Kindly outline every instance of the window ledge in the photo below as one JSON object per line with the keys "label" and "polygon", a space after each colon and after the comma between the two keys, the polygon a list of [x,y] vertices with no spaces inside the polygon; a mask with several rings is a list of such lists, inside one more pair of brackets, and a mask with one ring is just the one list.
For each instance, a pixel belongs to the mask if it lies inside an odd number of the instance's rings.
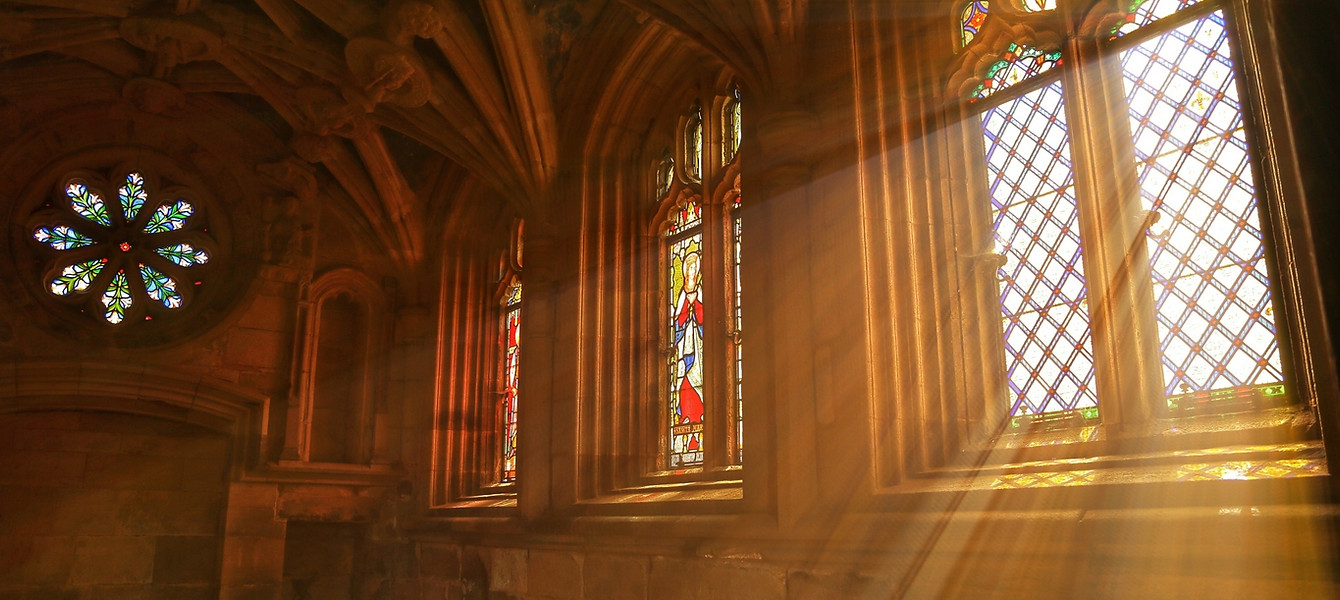
{"label": "window ledge", "polygon": [[391,465],[379,464],[368,465],[341,463],[307,462],[281,460],[249,470],[244,479],[250,481],[307,482],[342,485],[373,486],[393,485],[405,476],[400,468]]}
{"label": "window ledge", "polygon": [[593,513],[630,514],[634,511],[646,511],[648,506],[661,506],[672,512],[683,510],[691,510],[696,512],[721,513],[737,512],[743,497],[743,482],[739,479],[704,481],[668,482],[616,489],[592,498],[578,501],[574,507],[575,512],[583,514]]}

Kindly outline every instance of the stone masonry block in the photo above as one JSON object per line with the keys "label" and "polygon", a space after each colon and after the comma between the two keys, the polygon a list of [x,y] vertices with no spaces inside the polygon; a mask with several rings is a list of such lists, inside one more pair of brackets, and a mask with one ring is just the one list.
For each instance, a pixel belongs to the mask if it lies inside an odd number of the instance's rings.
{"label": "stone masonry block", "polygon": [[206,492],[164,491],[137,491],[132,498],[122,506],[118,514],[118,522],[123,533],[144,535],[217,535],[222,501],[221,494]]}
{"label": "stone masonry block", "polygon": [[546,551],[533,550],[529,552],[527,576],[528,595],[561,600],[576,600],[582,597],[582,557],[570,552]]}
{"label": "stone masonry block", "polygon": [[282,585],[277,583],[269,584],[246,584],[224,585],[220,589],[218,597],[221,600],[280,600],[282,596]]}
{"label": "stone masonry block", "polygon": [[37,535],[53,533],[51,514],[62,492],[56,488],[0,485],[0,536],[13,535]]}
{"label": "stone masonry block", "polygon": [[217,582],[219,547],[221,540],[218,536],[159,536],[156,543],[153,580],[155,584],[207,584]]}
{"label": "stone masonry block", "polygon": [[238,324],[241,327],[280,332],[288,331],[288,316],[294,312],[293,301],[278,295],[261,294],[256,296],[250,306],[243,312]]}
{"label": "stone masonry block", "polygon": [[241,367],[270,368],[280,365],[290,340],[288,334],[261,329],[235,328],[227,341],[224,356],[228,364]]}
{"label": "stone masonry block", "polygon": [[421,576],[441,580],[453,580],[459,577],[461,572],[460,563],[460,548],[456,546],[447,544],[421,543],[419,550],[419,571]]}
{"label": "stone masonry block", "polygon": [[120,506],[134,493],[129,491],[102,489],[74,488],[57,492],[54,503],[47,506],[49,512],[47,517],[50,532],[57,534],[108,535],[117,533],[117,516]]}
{"label": "stone masonry block", "polygon": [[786,597],[786,569],[777,566],[753,563],[724,563],[713,560],[707,570],[708,591],[715,596],[731,598],[735,600],[778,600]]}
{"label": "stone masonry block", "polygon": [[20,450],[0,452],[0,485],[63,486],[69,486],[77,484],[83,474],[86,454],[78,452],[38,451],[29,451]]}
{"label": "stone masonry block", "polygon": [[647,596],[649,561],[648,557],[601,554],[593,554],[585,557],[583,564],[583,597],[589,600],[645,600]]}
{"label": "stone masonry block", "polygon": [[649,600],[669,600],[673,598],[731,598],[735,600],[772,600],[785,598],[786,591],[785,570],[779,567],[734,561],[724,562],[714,559],[667,558],[655,557],[652,562],[648,591]]}
{"label": "stone masonry block", "polygon": [[277,505],[279,492],[277,484],[245,483],[233,483],[229,488],[229,497],[228,502],[229,506],[261,506],[273,508]]}
{"label": "stone masonry block", "polygon": [[227,510],[225,534],[232,535],[283,538],[285,534],[285,521],[276,518],[273,506],[262,506],[230,505]]}
{"label": "stone masonry block", "polygon": [[521,595],[526,593],[527,587],[527,551],[523,549],[514,549],[494,548],[488,554],[492,557],[488,564],[489,590]]}
{"label": "stone masonry block", "polygon": [[68,578],[74,554],[74,538],[62,536],[0,536],[0,582],[7,584],[55,584],[64,583]]}
{"label": "stone masonry block", "polygon": [[814,572],[794,570],[787,574],[787,600],[861,600],[891,597],[896,591],[896,582],[892,580],[848,572]]}
{"label": "stone masonry block", "polygon": [[672,557],[652,557],[649,570],[647,600],[674,600],[684,598],[701,598],[710,597],[703,563],[695,559]]}
{"label": "stone masonry block", "polygon": [[149,583],[152,579],[154,566],[155,538],[146,536],[88,536],[75,538],[74,560],[71,569],[69,581],[74,584],[114,584]]}
{"label": "stone masonry block", "polygon": [[183,462],[183,469],[181,483],[181,489],[188,490],[211,491],[224,489],[226,485],[229,465],[225,461],[193,458],[185,458]]}
{"label": "stone masonry block", "polygon": [[89,453],[85,465],[83,479],[85,486],[100,488],[151,490],[174,490],[180,488],[182,479],[183,462],[181,458],[173,456],[159,456],[124,454]]}
{"label": "stone masonry block", "polygon": [[282,580],[285,542],[283,538],[240,536],[231,536],[225,539],[223,547],[221,582],[226,586],[263,585],[273,584],[277,586]]}

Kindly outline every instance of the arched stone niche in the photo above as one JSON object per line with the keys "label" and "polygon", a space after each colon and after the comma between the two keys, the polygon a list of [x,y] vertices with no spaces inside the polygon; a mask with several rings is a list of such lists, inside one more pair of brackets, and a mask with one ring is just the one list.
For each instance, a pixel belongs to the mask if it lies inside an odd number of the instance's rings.
{"label": "arched stone niche", "polygon": [[377,400],[382,390],[382,363],[387,351],[387,301],[383,292],[367,275],[350,268],[338,268],[318,275],[307,288],[300,309],[301,326],[297,333],[295,364],[296,380],[288,411],[288,424],[283,459],[307,463],[368,464],[376,461],[375,426],[380,404]]}

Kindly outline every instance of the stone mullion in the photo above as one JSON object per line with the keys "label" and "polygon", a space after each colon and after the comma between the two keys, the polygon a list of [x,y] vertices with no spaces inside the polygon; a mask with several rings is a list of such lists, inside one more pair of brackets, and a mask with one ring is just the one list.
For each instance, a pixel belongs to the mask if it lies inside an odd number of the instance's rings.
{"label": "stone mullion", "polygon": [[[751,450],[749,476],[745,480],[745,497],[755,509],[770,505],[774,493],[780,520],[789,526],[801,523],[822,492],[816,401],[816,363],[823,361],[815,350],[811,235],[810,231],[813,170],[808,154],[810,140],[821,139],[816,115],[783,94],[771,94],[761,90],[753,94],[741,152],[751,157],[743,164],[742,181],[752,192],[743,213],[753,234],[742,237],[743,286],[750,291],[750,309],[743,314],[743,330],[751,332],[750,343],[744,346],[744,379],[751,382],[751,416],[743,422]],[[847,493],[849,488],[831,492]]]}
{"label": "stone mullion", "polygon": [[965,397],[961,419],[966,429],[966,440],[984,439],[998,431],[1009,417],[1010,397],[1006,371],[1003,326],[1001,316],[999,272],[1006,259],[994,248],[992,204],[983,145],[980,113],[960,113],[956,121],[945,130],[953,139],[950,146],[960,148],[959,159],[955,160],[942,151],[941,156],[960,172],[951,174],[949,195],[960,199],[953,208],[955,244],[959,249],[958,275],[961,293],[958,299],[963,333],[961,378]]}
{"label": "stone mullion", "polygon": [[729,231],[728,216],[721,198],[714,192],[722,172],[719,164],[720,134],[710,100],[705,104],[703,123],[703,182],[700,200],[702,207],[702,279],[704,311],[704,374],[705,410],[703,428],[704,468],[709,469],[732,464],[726,436],[730,401],[728,369],[731,359],[726,334],[731,303],[727,288],[730,260],[725,232]]}
{"label": "stone mullion", "polygon": [[1153,312],[1153,295],[1145,233],[1148,224],[1141,205],[1131,137],[1125,123],[1128,118],[1119,56],[1102,54],[1098,39],[1073,35],[1066,44],[1065,53],[1074,66],[1062,70],[1067,114],[1092,335],[1097,393],[1101,421],[1108,427],[1119,430],[1137,427],[1149,421],[1153,404],[1163,397],[1157,332]]}
{"label": "stone mullion", "polygon": [[729,466],[730,454],[726,442],[726,431],[730,427],[724,427],[730,416],[729,363],[730,355],[726,337],[731,297],[726,292],[730,278],[725,274],[729,259],[724,233],[730,227],[726,222],[727,214],[720,198],[703,194],[702,219],[702,284],[707,293],[703,298],[703,344],[708,355],[703,356],[703,387],[708,397],[702,421],[703,467]]}
{"label": "stone mullion", "polygon": [[[571,364],[557,365],[554,360],[559,351],[555,348],[556,332],[561,320],[557,313],[559,306],[559,267],[561,259],[554,234],[541,228],[541,224],[528,222],[526,246],[525,323],[521,330],[521,346],[526,352],[519,363],[518,392],[519,402],[525,402],[525,409],[518,412],[517,477],[518,505],[523,519],[532,520],[543,518],[555,508],[551,493],[553,472],[559,460],[571,460],[571,456],[557,456],[553,450],[555,401],[559,396],[558,372],[570,368]],[[577,339],[571,330],[565,330],[568,341]]]}

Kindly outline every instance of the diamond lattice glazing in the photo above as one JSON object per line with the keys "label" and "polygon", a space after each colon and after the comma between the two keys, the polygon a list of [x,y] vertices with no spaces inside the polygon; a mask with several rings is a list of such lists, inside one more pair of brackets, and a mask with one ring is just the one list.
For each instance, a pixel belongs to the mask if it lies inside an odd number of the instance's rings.
{"label": "diamond lattice glazing", "polygon": [[1167,229],[1148,241],[1166,394],[1269,385],[1283,380],[1256,194],[1223,13],[1215,12],[1121,53],[1142,198],[1146,208],[1162,214],[1157,227]]}
{"label": "diamond lattice glazing", "polygon": [[1012,396],[1011,415],[1035,414],[1096,406],[1093,357],[1070,152],[1061,85],[1059,81],[983,113],[983,128],[990,190],[993,206],[996,251],[1006,257],[1001,290],[1001,305],[1005,336],[1007,375]]}

